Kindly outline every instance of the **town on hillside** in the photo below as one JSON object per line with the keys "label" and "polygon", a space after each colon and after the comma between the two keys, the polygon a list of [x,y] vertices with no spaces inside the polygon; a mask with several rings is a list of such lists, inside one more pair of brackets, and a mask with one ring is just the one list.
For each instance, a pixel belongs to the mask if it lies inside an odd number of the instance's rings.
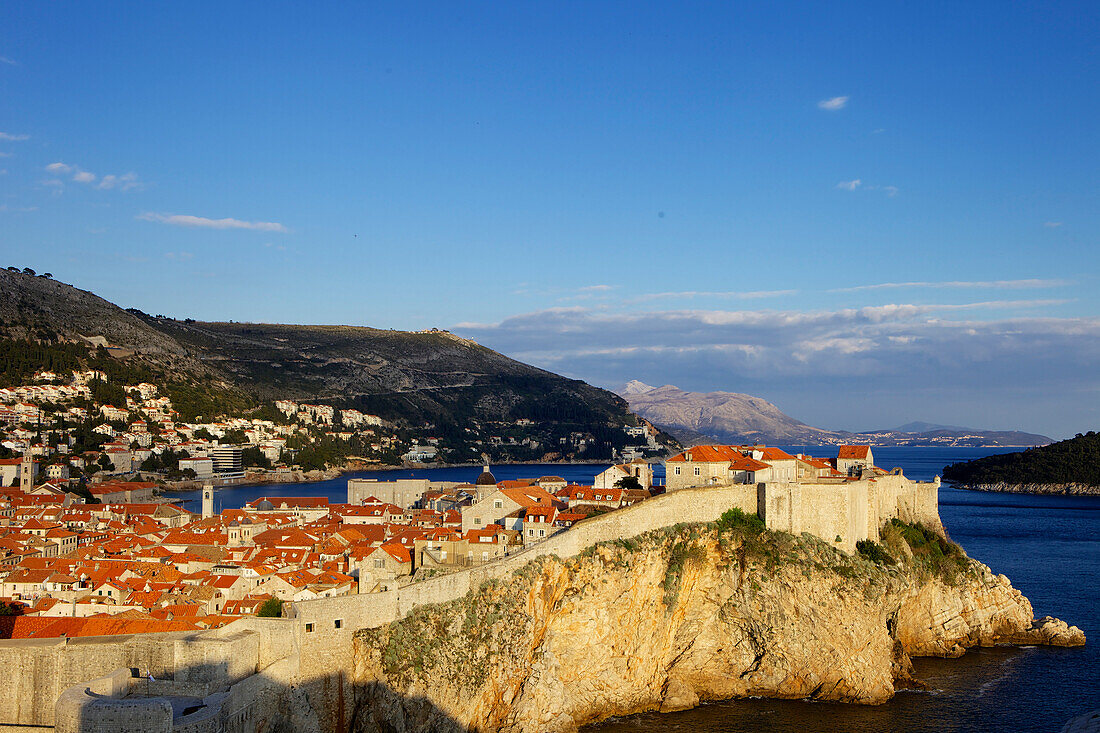
{"label": "town on hillside", "polygon": [[[397,480],[349,479],[346,502],[334,503],[323,497],[273,497],[257,499],[241,508],[214,513],[214,486],[204,487],[199,515],[155,497],[153,482],[112,480],[87,484],[97,504],[60,482],[43,476],[29,450],[19,459],[5,463],[5,486],[0,491],[0,638],[48,638],[213,628],[246,616],[283,614],[282,604],[392,590],[435,576],[491,562],[531,547],[594,516],[620,511],[661,493],[717,486],[745,492],[748,511],[769,512],[756,502],[775,487],[789,495],[794,486],[824,497],[832,490],[866,501],[869,487],[905,480],[874,466],[871,450],[865,446],[842,446],[835,458],[816,458],[764,446],[697,446],[668,459],[665,484],[655,483],[652,464],[640,458],[607,467],[588,485],[574,485],[557,476],[498,481],[487,464],[474,483]],[[831,541],[832,526],[803,527]]]}
{"label": "town on hillside", "polygon": [[626,461],[662,454],[658,431],[646,422],[618,427],[609,446],[589,432],[569,431],[557,437],[554,446],[532,436],[533,421],[521,418],[508,423],[482,424],[472,420],[459,441],[447,436],[433,437],[429,425],[413,431],[359,410],[277,399],[257,416],[222,416],[208,420],[183,420],[162,385],[114,383],[102,370],[88,369],[68,373],[39,370],[25,383],[0,388],[0,483],[11,487],[23,453],[29,451],[46,479],[61,487],[75,490],[89,500],[100,497],[99,481],[153,481],[158,487],[193,488],[202,483],[226,484],[288,482],[333,475],[349,467],[460,464],[478,463],[483,455],[541,462],[612,454],[614,459]]}

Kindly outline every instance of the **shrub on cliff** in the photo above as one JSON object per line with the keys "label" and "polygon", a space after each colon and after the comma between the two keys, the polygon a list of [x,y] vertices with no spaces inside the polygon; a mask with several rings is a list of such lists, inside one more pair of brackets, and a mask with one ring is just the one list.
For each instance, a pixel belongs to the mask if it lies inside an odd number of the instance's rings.
{"label": "shrub on cliff", "polygon": [[940,577],[950,584],[954,584],[959,573],[966,572],[970,566],[969,560],[962,548],[937,532],[919,523],[912,524],[901,521],[895,518],[883,529],[882,535],[889,545],[903,540],[911,554],[911,563],[918,569]]}
{"label": "shrub on cliff", "polygon": [[754,535],[765,531],[765,523],[755,514],[748,514],[738,508],[732,508],[721,515],[716,524],[720,533],[726,531],[737,530],[746,532]]}
{"label": "shrub on cliff", "polygon": [[882,565],[890,565],[895,563],[893,557],[878,543],[872,540],[867,539],[858,541],[856,547],[859,554],[872,562]]}

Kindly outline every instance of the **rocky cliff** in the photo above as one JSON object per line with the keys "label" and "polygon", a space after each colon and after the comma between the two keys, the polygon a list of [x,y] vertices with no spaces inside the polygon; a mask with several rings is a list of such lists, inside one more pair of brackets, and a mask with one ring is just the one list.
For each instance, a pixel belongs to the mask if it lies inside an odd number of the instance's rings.
{"label": "rocky cliff", "polygon": [[888,701],[898,688],[921,684],[911,677],[911,655],[957,656],[974,646],[1008,643],[1083,645],[1081,630],[1052,619],[1033,621],[1031,604],[1008,582],[945,541],[926,545],[918,528],[897,528],[862,555],[848,556],[811,537],[763,531],[751,518],[726,516],[717,524],[679,526],[599,545],[568,561],[550,557],[532,562],[506,582],[490,582],[458,601],[419,609],[401,621],[355,634],[353,731],[569,731],[609,716],[692,707],[701,701],[746,696],[804,698],[872,704]]}

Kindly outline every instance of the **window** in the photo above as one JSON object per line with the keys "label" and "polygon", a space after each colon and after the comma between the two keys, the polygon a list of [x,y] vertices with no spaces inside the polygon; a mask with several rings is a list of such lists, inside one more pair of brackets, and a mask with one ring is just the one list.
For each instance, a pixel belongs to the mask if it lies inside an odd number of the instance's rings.
{"label": "window", "polygon": [[384,568],[384,559],[380,558],[376,558],[374,561],[374,567],[377,568]]}
{"label": "window", "polygon": [[701,474],[701,470],[700,467],[695,467],[694,469],[694,473],[697,477],[698,476]]}
{"label": "window", "polygon": [[314,624],[312,623],[308,623],[305,625],[305,629],[306,633],[312,633],[314,629]]}
{"label": "window", "polygon": [[541,537],[545,537],[546,535],[546,533],[544,529],[540,529],[539,532],[539,536]]}
{"label": "window", "polygon": [[494,508],[499,509],[503,508],[503,504],[502,500],[498,499],[494,501]]}
{"label": "window", "polygon": [[338,629],[342,628],[342,619],[335,619],[334,622],[334,626],[337,630]]}
{"label": "window", "polygon": [[679,466],[675,466],[677,467],[674,467],[674,474],[676,475],[680,475],[681,471],[681,469]]}
{"label": "window", "polygon": [[474,517],[474,524],[477,525],[481,525],[482,521],[481,522],[481,517]]}

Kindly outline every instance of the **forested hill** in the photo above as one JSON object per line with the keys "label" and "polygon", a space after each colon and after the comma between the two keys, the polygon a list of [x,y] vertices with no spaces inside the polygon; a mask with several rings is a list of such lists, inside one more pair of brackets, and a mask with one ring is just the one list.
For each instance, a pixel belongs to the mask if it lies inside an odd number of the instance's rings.
{"label": "forested hill", "polygon": [[182,407],[181,417],[246,414],[279,399],[303,400],[366,411],[397,425],[415,429],[439,426],[461,434],[473,419],[485,424],[529,421],[543,425],[531,428],[547,447],[574,433],[587,434],[602,448],[621,441],[622,425],[637,423],[624,400],[613,393],[530,366],[444,331],[410,332],[346,326],[316,326],[198,322],[149,315],[133,309],[123,309],[91,293],[39,274],[0,268],[0,381],[15,385],[40,369],[96,368],[107,373],[109,383],[132,384],[142,380],[157,383]]}
{"label": "forested hill", "polygon": [[1021,452],[994,455],[945,467],[942,477],[947,481],[966,486],[1004,484],[1021,486],[1046,484],[1051,485],[1074,484],[1100,487],[1100,434],[1091,431],[1086,434],[1045,446],[1032,448]]}
{"label": "forested hill", "polygon": [[621,426],[628,417],[627,401],[610,392],[518,362],[483,346],[444,331],[410,332],[346,326],[321,326],[183,321],[145,316],[145,322],[200,356],[205,364],[231,376],[234,382],[264,400],[280,398],[335,402],[395,421],[418,422],[456,421],[473,416],[486,420],[528,420]]}

